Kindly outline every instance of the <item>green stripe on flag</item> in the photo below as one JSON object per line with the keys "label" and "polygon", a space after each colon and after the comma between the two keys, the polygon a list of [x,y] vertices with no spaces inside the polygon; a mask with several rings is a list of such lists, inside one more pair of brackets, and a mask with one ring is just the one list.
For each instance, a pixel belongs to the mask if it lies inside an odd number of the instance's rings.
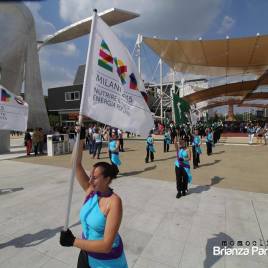
{"label": "green stripe on flag", "polygon": [[103,48],[109,51],[110,53],[110,50],[108,46],[105,41],[102,41],[101,46]]}
{"label": "green stripe on flag", "polygon": [[113,72],[113,70],[112,66],[109,65],[104,61],[100,59],[98,61],[98,65],[102,67],[111,72]]}

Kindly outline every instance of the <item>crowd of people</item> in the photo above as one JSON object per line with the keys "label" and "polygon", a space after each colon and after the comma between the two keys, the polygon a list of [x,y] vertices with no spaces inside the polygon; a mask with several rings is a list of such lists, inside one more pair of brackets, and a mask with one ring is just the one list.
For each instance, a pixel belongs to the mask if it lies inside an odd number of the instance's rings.
{"label": "crowd of people", "polygon": [[34,131],[28,130],[25,132],[24,140],[24,144],[26,148],[27,157],[28,156],[30,156],[32,151],[33,151],[35,156],[39,155],[37,154],[43,155],[44,153],[44,146],[46,143],[46,136],[42,128],[36,128]]}
{"label": "crowd of people", "polygon": [[257,144],[263,144],[267,145],[268,141],[268,124],[261,124],[257,122],[255,124],[251,122],[248,123],[248,124],[244,126],[245,129],[248,135],[248,144],[253,144],[253,140],[256,135],[256,140]]}
{"label": "crowd of people", "polygon": [[[213,122],[211,126],[199,121],[196,125],[184,124],[177,126],[172,122],[163,130],[155,129],[151,131],[146,140],[146,152],[145,163],[152,162],[154,161],[154,155],[155,151],[153,135],[154,132],[158,133],[163,132],[163,149],[164,153],[169,152],[170,145],[174,144],[176,151],[175,172],[177,191],[176,199],[186,195],[188,190],[188,183],[191,183],[192,179],[190,168],[190,161],[193,161],[193,168],[195,169],[199,167],[200,159],[202,152],[201,146],[202,142],[202,137],[204,137],[207,149],[207,156],[211,155],[213,146],[219,141],[223,130],[223,125],[221,121]],[[157,126],[160,124],[154,124]],[[190,145],[192,149],[190,151]]]}

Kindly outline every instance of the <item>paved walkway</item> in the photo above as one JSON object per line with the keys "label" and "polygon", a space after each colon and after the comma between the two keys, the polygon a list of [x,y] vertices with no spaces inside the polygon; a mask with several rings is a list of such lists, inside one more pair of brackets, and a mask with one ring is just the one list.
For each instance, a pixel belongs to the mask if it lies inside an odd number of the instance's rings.
{"label": "paved walkway", "polygon": [[[221,245],[221,241],[256,241],[268,239],[268,194],[238,191],[207,186],[192,185],[188,196],[176,200],[175,181],[154,180],[133,176],[119,178],[113,182],[114,189],[122,197],[124,208],[123,222],[120,231],[123,238],[127,258],[130,267],[141,268],[180,267],[184,268],[209,267],[226,267],[231,268],[246,267],[268,267],[268,256],[212,256],[213,246]],[[58,244],[60,230],[64,220],[70,170],[66,168],[5,160],[0,162],[0,216],[0,267],[14,268],[45,267],[49,268],[76,267],[78,252],[77,248],[63,248]],[[78,220],[79,209],[84,197],[82,192],[77,184],[75,184],[72,206],[71,221],[71,228],[77,236],[82,232]]]}
{"label": "paved walkway", "polygon": [[[203,148],[203,153],[201,157],[201,161],[200,168],[192,170],[194,183],[198,185],[212,185],[216,187],[220,187],[230,189],[243,190],[255,192],[268,193],[267,167],[268,151],[268,146],[262,145],[240,145],[218,144],[213,149],[213,155],[207,157],[205,145]],[[176,159],[174,145],[171,144],[170,153],[163,153],[163,141],[156,142],[156,147],[155,160],[153,163],[145,164],[145,141],[130,140],[125,142],[125,148],[126,152],[120,154],[123,163],[120,167],[120,171],[123,176],[138,176],[148,178],[175,182],[174,172],[174,162]],[[33,157],[24,157],[16,159],[14,165],[17,161],[21,162],[63,167],[71,168],[71,154],[53,157],[43,156]],[[84,153],[83,162],[85,167],[89,168],[98,160],[93,160],[86,150]],[[107,148],[103,148],[100,160],[109,161]]]}

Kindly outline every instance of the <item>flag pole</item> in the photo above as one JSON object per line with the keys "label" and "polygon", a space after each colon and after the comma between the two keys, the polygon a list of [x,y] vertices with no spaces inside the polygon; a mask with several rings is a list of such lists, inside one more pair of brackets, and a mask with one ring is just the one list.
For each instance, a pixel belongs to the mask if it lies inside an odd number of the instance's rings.
{"label": "flag pole", "polygon": [[174,98],[173,94],[174,95],[176,91],[175,88],[176,87],[175,82],[175,70],[173,67],[173,81],[172,88],[170,92],[171,92],[170,95],[172,104],[171,106],[172,110],[171,108],[172,114],[172,121],[176,122],[175,121],[174,106],[174,101],[173,96]]}
{"label": "flag pole", "polygon": [[163,123],[163,72],[162,61],[161,57],[159,61],[160,67],[160,111],[161,123]]}
{"label": "flag pole", "polygon": [[[87,57],[85,70],[83,86],[82,93],[80,108],[79,117],[79,126],[83,125],[82,124],[83,118],[82,116],[83,108],[85,100],[85,88],[88,72],[88,68],[91,66],[88,66],[89,60],[92,56],[92,49],[93,51],[92,44],[95,36],[95,32],[97,15],[97,9],[94,9],[92,18],[91,31],[89,39],[89,44],[87,53]],[[66,231],[68,229],[70,216],[71,205],[73,189],[75,173],[76,170],[78,151],[80,143],[80,131],[78,131],[77,136],[76,142],[74,148],[73,158],[72,165],[72,169],[70,179],[68,198],[67,205],[66,215],[64,227],[63,229]]]}

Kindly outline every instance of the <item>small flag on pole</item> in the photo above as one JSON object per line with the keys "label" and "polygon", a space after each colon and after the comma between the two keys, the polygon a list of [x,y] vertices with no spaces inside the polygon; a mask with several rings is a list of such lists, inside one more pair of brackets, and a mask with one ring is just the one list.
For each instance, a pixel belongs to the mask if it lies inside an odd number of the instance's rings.
{"label": "small flag on pole", "polygon": [[175,94],[173,94],[173,104],[175,116],[175,121],[177,125],[185,124],[185,123],[189,122],[188,115],[190,111],[190,107],[188,103],[177,95]]}

